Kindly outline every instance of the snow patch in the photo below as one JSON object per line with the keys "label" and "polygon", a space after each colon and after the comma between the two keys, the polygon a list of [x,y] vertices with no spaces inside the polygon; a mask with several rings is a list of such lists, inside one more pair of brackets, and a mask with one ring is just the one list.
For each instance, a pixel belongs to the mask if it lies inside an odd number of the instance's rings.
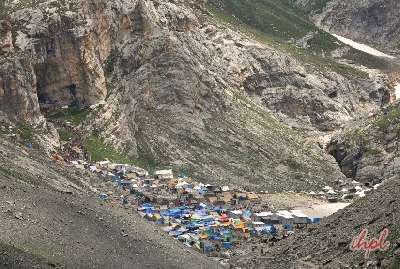
{"label": "snow patch", "polygon": [[395,94],[396,100],[400,99],[400,83],[398,83],[395,87]]}
{"label": "snow patch", "polygon": [[391,59],[395,59],[396,57],[386,54],[367,45],[359,43],[347,38],[334,34],[332,34],[332,35],[345,44],[350,46],[353,48],[358,50],[369,54],[374,56],[387,58]]}

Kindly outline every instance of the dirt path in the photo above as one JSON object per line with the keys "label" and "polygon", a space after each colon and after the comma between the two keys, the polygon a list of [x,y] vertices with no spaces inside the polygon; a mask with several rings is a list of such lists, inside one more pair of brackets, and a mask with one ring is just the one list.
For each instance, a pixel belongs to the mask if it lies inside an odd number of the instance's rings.
{"label": "dirt path", "polygon": [[348,206],[351,203],[323,203],[325,204],[321,204],[313,205],[309,207],[303,207],[295,208],[299,210],[300,210],[307,215],[311,217],[327,217]]}
{"label": "dirt path", "polygon": [[281,193],[265,194],[261,196],[262,202],[271,205],[274,210],[284,210],[301,207],[306,208],[311,206],[318,205],[324,203],[324,201],[316,198],[304,193],[294,193],[288,192],[286,193]]}

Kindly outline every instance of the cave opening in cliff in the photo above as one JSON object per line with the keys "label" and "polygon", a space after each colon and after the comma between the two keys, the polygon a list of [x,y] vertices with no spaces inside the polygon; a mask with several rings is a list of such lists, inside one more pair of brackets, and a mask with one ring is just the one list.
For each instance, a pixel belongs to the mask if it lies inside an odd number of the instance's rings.
{"label": "cave opening in cliff", "polygon": [[72,102],[69,105],[69,107],[80,108],[80,104],[78,99],[77,96],[77,88],[76,84],[72,84],[67,87],[72,98]]}
{"label": "cave opening in cliff", "polygon": [[59,109],[65,106],[72,108],[80,108],[80,103],[77,96],[78,89],[77,85],[73,83],[56,90],[52,89],[51,90],[39,81],[36,86],[37,90],[37,95],[41,112],[45,115],[49,112]]}
{"label": "cave opening in cliff", "polygon": [[48,105],[57,102],[50,97],[52,96],[48,96],[44,91],[44,88],[42,84],[39,82],[38,81],[36,86],[37,90],[37,95],[39,103],[40,106],[44,105]]}

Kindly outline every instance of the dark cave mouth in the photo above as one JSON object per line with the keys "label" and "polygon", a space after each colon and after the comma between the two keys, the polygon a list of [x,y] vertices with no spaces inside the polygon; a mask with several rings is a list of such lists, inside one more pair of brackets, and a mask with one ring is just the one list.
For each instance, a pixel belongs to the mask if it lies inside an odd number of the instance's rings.
{"label": "dark cave mouth", "polygon": [[39,83],[37,85],[37,96],[41,112],[46,115],[47,113],[64,108],[68,107],[69,108],[81,109],[82,106],[77,94],[79,89],[76,84],[72,83],[60,89],[50,91]]}

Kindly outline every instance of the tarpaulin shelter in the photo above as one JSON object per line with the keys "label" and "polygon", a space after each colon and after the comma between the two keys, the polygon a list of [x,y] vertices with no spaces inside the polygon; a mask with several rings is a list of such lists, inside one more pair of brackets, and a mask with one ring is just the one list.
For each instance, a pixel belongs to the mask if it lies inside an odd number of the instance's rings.
{"label": "tarpaulin shelter", "polygon": [[237,219],[241,218],[243,213],[243,211],[239,210],[232,210],[234,211],[229,211],[228,213],[230,218]]}
{"label": "tarpaulin shelter", "polygon": [[277,230],[275,226],[273,225],[267,225],[265,228],[265,229],[267,232],[269,234],[273,236],[276,236],[277,234]]}
{"label": "tarpaulin shelter", "polygon": [[245,218],[250,219],[253,213],[249,210],[244,210],[242,214],[242,217]]}
{"label": "tarpaulin shelter", "polygon": [[289,224],[284,224],[283,226],[284,230],[289,231],[293,231],[293,225]]}
{"label": "tarpaulin shelter", "polygon": [[223,245],[224,249],[231,249],[233,246],[231,242],[223,242]]}
{"label": "tarpaulin shelter", "polygon": [[150,203],[145,203],[139,208],[137,209],[140,211],[145,211],[143,212],[150,214],[148,213],[153,213],[154,209],[154,206]]}
{"label": "tarpaulin shelter", "polygon": [[218,221],[223,222],[229,222],[229,216],[226,214],[221,215],[218,219]]}
{"label": "tarpaulin shelter", "polygon": [[310,217],[308,218],[309,222],[309,223],[316,224],[320,224],[321,222],[321,218],[319,217]]}
{"label": "tarpaulin shelter", "polygon": [[203,253],[209,254],[210,253],[214,251],[215,251],[215,247],[213,243],[206,241],[202,241],[204,242],[201,242]]}

